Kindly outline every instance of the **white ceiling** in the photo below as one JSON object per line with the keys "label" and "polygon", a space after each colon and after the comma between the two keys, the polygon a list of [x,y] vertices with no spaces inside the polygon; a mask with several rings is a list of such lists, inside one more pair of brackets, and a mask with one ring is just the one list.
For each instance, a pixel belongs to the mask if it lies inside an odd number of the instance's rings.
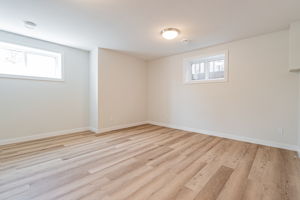
{"label": "white ceiling", "polygon": [[[88,50],[98,47],[113,49],[129,53],[147,60],[188,51],[194,49],[200,48],[283,29],[288,28],[289,23],[300,19],[300,0],[0,0],[0,29],[70,46]],[[168,41],[161,38],[160,31],[168,27],[174,27],[181,30],[181,36],[173,41]],[[35,22],[39,26],[34,30],[29,30],[23,27],[23,19]],[[184,44],[180,41],[184,38],[191,40],[189,44]]]}

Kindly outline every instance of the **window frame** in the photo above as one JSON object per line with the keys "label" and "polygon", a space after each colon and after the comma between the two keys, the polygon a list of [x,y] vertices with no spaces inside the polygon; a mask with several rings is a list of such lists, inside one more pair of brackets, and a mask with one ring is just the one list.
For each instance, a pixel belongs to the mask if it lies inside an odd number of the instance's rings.
{"label": "window frame", "polygon": [[34,47],[27,45],[12,43],[13,42],[0,41],[0,48],[2,44],[3,45],[8,45],[14,47],[13,51],[14,50],[19,50],[25,53],[25,54],[29,53],[35,55],[39,55],[43,56],[54,57],[56,60],[58,57],[57,64],[60,65],[61,71],[61,78],[55,78],[36,76],[17,75],[15,74],[4,74],[0,72],[0,78],[18,79],[25,80],[47,81],[62,82],[66,81],[65,80],[64,59],[64,54],[63,52],[53,51],[51,50]]}
{"label": "window frame", "polygon": [[[228,50],[222,50],[224,51],[219,51],[208,53],[198,55],[198,56],[186,58],[183,59],[183,83],[185,84],[204,83],[217,83],[228,82],[228,73],[229,69],[228,54]],[[191,63],[196,61],[199,60],[204,59],[208,57],[214,57],[212,56],[222,55],[220,54],[224,54],[224,78],[218,79],[200,80],[192,80],[191,77]],[[207,69],[205,68],[204,70],[206,71]]]}

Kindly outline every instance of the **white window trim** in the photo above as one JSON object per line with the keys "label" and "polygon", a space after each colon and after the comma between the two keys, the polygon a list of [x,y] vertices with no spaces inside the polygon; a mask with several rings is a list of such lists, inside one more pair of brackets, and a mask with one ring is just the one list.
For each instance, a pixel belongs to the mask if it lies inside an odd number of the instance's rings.
{"label": "white window trim", "polygon": [[[217,83],[228,82],[229,61],[228,60],[228,50],[222,50],[224,51],[219,51],[206,54],[202,54],[198,56],[194,57],[185,58],[183,61],[183,83],[185,84],[204,83]],[[191,73],[190,72],[191,68],[190,67],[190,63],[195,60],[199,60],[208,57],[219,55],[219,54],[223,54],[225,55],[224,64],[224,78],[220,79],[204,80],[191,80],[191,78],[189,77]]]}
{"label": "white window trim", "polygon": [[61,79],[55,78],[40,77],[30,76],[16,75],[4,74],[0,74],[0,78],[16,79],[27,80],[44,81],[50,81],[59,82],[63,82],[65,81],[63,77]]}
{"label": "white window trim", "polygon": [[17,79],[26,80],[45,81],[63,82],[65,81],[64,60],[64,53],[50,50],[42,49],[43,48],[32,47],[14,43],[2,41],[0,41],[0,44],[8,44],[12,46],[15,46],[16,49],[21,48],[19,49],[25,50],[30,53],[40,55],[45,55],[49,56],[53,55],[60,54],[60,62],[59,60],[61,67],[61,78],[49,78],[45,77],[29,76],[20,75],[6,74],[0,73],[0,78]]}

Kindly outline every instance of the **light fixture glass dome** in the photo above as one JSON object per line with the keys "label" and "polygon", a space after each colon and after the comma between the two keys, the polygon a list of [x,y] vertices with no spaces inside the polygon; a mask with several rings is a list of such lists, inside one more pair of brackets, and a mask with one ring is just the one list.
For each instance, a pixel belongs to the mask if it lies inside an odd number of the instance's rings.
{"label": "light fixture glass dome", "polygon": [[179,34],[179,30],[175,28],[168,28],[161,31],[161,33],[162,37],[168,40],[171,40],[176,38]]}

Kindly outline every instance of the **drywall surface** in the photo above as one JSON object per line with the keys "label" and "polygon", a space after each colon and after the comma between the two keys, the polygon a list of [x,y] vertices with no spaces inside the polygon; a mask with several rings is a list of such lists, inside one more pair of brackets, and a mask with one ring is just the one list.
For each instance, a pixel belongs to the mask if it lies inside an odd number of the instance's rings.
{"label": "drywall surface", "polygon": [[90,61],[89,80],[89,121],[90,129],[96,132],[99,128],[99,104],[98,106],[99,98],[99,53],[98,48],[96,48],[91,51],[90,52]]}
{"label": "drywall surface", "polygon": [[106,128],[138,123],[147,120],[147,67],[145,61],[119,52],[105,49],[99,49],[99,116],[99,122],[100,128]]}
{"label": "drywall surface", "polygon": [[290,25],[289,34],[289,57],[290,61],[289,66],[291,71],[299,71],[300,69],[300,21],[296,22],[295,22]]}

